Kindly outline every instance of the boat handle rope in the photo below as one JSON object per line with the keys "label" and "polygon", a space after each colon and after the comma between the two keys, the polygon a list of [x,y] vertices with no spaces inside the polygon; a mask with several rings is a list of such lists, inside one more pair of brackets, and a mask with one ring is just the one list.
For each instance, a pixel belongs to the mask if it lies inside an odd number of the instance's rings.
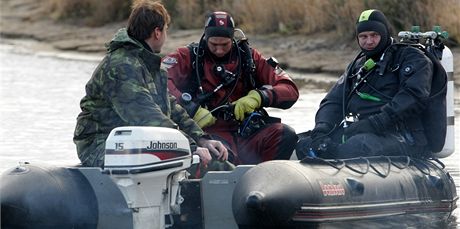
{"label": "boat handle rope", "polygon": [[342,160],[337,159],[333,160],[329,160],[317,157],[308,157],[308,156],[306,157],[299,162],[302,163],[317,162],[323,163],[332,167],[338,170],[340,170],[345,167],[346,163]]}
{"label": "boat handle rope", "polygon": [[[383,170],[386,172],[382,172],[375,167],[371,161],[367,158],[360,157],[358,158],[354,158],[342,160],[345,164],[345,168],[346,167],[352,171],[353,171],[360,174],[365,174],[369,172],[369,168],[372,168],[376,173],[378,175],[385,178],[390,174],[391,170],[391,165],[393,165],[397,168],[399,169],[403,169],[407,168],[410,164],[411,160],[409,157],[402,157],[406,160],[404,165],[402,166],[398,165],[393,161],[391,156],[377,156],[368,158],[382,158],[387,160],[387,166],[386,170]],[[364,170],[359,170],[355,168],[348,164],[346,163],[352,160],[356,160],[358,159],[365,160],[367,165],[366,169]],[[395,158],[403,158],[399,156],[398,156]]]}
{"label": "boat handle rope", "polygon": [[437,158],[431,158],[432,162],[433,161],[437,163],[432,163],[432,164],[441,169],[445,169],[445,164],[442,162]]}
{"label": "boat handle rope", "polygon": [[329,161],[323,160],[325,163],[338,170],[340,170],[346,166],[346,163],[344,161],[340,160]]}
{"label": "boat handle rope", "polygon": [[345,162],[345,166],[349,169],[357,173],[362,174],[367,174],[369,171],[370,166],[371,168],[370,162],[367,158],[359,157],[360,158],[355,158],[349,159],[346,161],[356,160],[360,159],[365,161],[367,166],[365,170],[363,171],[359,171],[361,170],[356,169],[349,165],[344,161]]}
{"label": "boat handle rope", "polygon": [[378,170],[372,163],[370,163],[370,167],[380,176],[384,178],[386,178],[390,173],[391,169],[391,165],[392,163],[390,158],[385,156],[381,156],[379,157],[384,158],[386,159],[388,163],[387,164],[387,168],[386,173],[383,173]]}
{"label": "boat handle rope", "polygon": [[[439,167],[444,168],[445,166],[442,162],[434,158],[429,162],[421,159],[408,157],[409,156],[375,156],[373,157],[361,157],[345,159],[338,159],[330,160],[317,157],[307,157],[301,160],[301,163],[318,162],[326,164],[338,170],[340,170],[345,167],[356,173],[361,174],[367,174],[371,168],[378,175],[385,178],[391,173],[391,165],[392,165],[399,169],[404,169],[408,168],[411,163],[421,172],[426,175],[430,175],[431,171],[429,166],[425,163],[430,163],[439,168]],[[375,158],[383,158],[387,160],[387,168],[383,172],[376,168],[370,160]],[[367,165],[365,169],[361,170],[356,168],[349,164],[351,162],[358,160],[364,160],[366,165]],[[393,160],[399,158],[405,158],[403,165],[399,165]],[[435,161],[436,163],[431,162]]]}
{"label": "boat handle rope", "polygon": [[426,163],[426,161],[423,161],[420,159],[413,158],[412,161],[415,167],[421,172],[426,175],[430,175],[431,172],[430,169]]}
{"label": "boat handle rope", "polygon": [[406,160],[405,164],[403,165],[405,166],[400,166],[393,161],[395,160],[391,160],[392,156],[391,158],[390,156],[391,164],[397,168],[403,170],[401,169],[406,169],[410,164],[411,160],[410,157],[407,156],[403,157],[399,156],[395,156],[393,157],[401,158],[405,158]]}

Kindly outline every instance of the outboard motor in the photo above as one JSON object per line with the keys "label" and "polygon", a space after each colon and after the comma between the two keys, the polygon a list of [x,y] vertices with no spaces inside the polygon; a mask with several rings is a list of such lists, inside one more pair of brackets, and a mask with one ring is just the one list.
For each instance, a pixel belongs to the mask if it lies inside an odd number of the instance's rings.
{"label": "outboard motor", "polygon": [[173,224],[171,215],[180,212],[179,206],[183,199],[180,193],[179,182],[185,178],[186,173],[185,169],[191,165],[192,161],[189,141],[179,130],[157,127],[120,127],[114,129],[110,134],[106,142],[105,168],[62,167],[40,165],[22,164],[2,174],[0,191],[1,205],[1,228],[118,228],[122,229],[137,228],[165,228]]}
{"label": "outboard motor", "polygon": [[180,194],[179,182],[186,178],[186,169],[190,167],[192,160],[189,141],[182,133],[175,129],[171,129],[159,127],[134,127],[119,127],[112,130],[106,142],[106,150],[104,171],[109,174],[123,194],[129,207],[133,212],[134,224],[134,228],[144,228],[147,224],[149,228],[164,228],[169,225],[173,224],[171,215],[180,213],[179,206],[183,200]]}

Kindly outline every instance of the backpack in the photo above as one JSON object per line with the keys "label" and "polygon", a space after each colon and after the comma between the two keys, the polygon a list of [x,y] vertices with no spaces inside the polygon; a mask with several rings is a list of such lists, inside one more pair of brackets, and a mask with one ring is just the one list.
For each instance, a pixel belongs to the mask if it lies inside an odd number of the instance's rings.
{"label": "backpack", "polygon": [[405,47],[409,46],[417,48],[423,52],[431,61],[433,64],[433,74],[431,86],[431,91],[429,97],[424,101],[423,101],[426,107],[422,112],[421,117],[424,128],[424,133],[427,139],[429,150],[433,153],[439,152],[443,149],[445,142],[447,131],[447,108],[446,104],[447,86],[448,81],[446,72],[440,61],[439,52],[440,50],[442,55],[443,46],[437,50],[434,49],[428,50],[420,44],[408,43],[397,43],[390,46],[390,49],[397,50],[401,47]]}

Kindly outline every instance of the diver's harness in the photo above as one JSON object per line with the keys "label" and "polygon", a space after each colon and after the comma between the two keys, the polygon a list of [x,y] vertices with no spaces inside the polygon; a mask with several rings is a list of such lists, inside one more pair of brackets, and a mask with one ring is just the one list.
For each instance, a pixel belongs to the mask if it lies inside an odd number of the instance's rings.
{"label": "diver's harness", "polygon": [[[256,80],[256,66],[252,54],[252,50],[249,45],[248,40],[244,33],[241,29],[234,29],[242,35],[240,39],[232,38],[232,46],[237,50],[237,72],[235,73],[227,70],[223,64],[218,64],[213,67],[213,73],[221,79],[221,83],[210,92],[205,92],[201,84],[201,80],[204,75],[204,60],[206,41],[203,33],[199,43],[192,43],[187,46],[190,51],[193,71],[191,77],[192,80],[187,90],[180,96],[184,107],[190,115],[195,113],[199,106],[206,107],[213,94],[222,88],[231,86],[231,89],[218,104],[214,109],[210,110],[211,113],[216,113],[225,120],[229,120],[234,119],[233,111],[234,107],[228,103],[228,99],[235,89],[242,75],[246,76],[244,83],[246,89],[249,86],[255,89],[261,86]],[[280,122],[280,119],[268,116],[267,112],[262,108],[248,115],[242,122],[238,130],[238,134],[243,137],[247,137],[268,123]],[[279,65],[275,58],[271,57],[266,62],[275,68]],[[197,98],[193,98],[192,95],[197,95]]]}
{"label": "diver's harness", "polygon": [[[343,116],[344,118],[343,123],[345,128],[347,124],[346,104],[355,91],[361,99],[379,102],[381,98],[357,91],[357,88],[365,82],[367,77],[371,74],[373,70],[377,71],[378,75],[383,76],[383,75],[387,69],[393,72],[399,69],[400,65],[388,66],[390,61],[395,59],[399,61],[400,57],[392,58],[394,53],[397,52],[400,47],[406,47],[411,46],[419,49],[423,52],[434,62],[433,58],[439,60],[441,59],[444,46],[440,40],[441,39],[434,39],[437,38],[437,33],[433,31],[422,33],[414,33],[403,31],[397,35],[402,38],[401,43],[393,43],[386,49],[377,63],[375,63],[372,59],[368,59],[359,70],[355,74],[351,74],[351,71],[357,60],[361,59],[364,53],[360,52],[355,58],[351,65],[347,70],[347,75],[345,79],[345,84],[348,77],[352,79],[356,77],[356,80],[352,87],[351,91],[343,98],[346,98],[343,103]],[[447,80],[440,88],[430,95],[430,98],[435,97],[441,93],[447,85]],[[386,98],[391,100],[391,97],[384,95],[370,85],[372,90]],[[426,38],[425,47],[420,44],[420,38]],[[346,93],[347,87],[344,87],[344,96]],[[377,68],[373,67],[377,66]]]}
{"label": "diver's harness", "polygon": [[232,86],[232,90],[218,103],[217,107],[226,103],[229,97],[233,92],[243,72],[248,77],[244,84],[249,85],[254,88],[257,88],[257,84],[255,80],[256,67],[252,55],[252,51],[249,46],[248,39],[240,29],[234,29],[242,34],[242,36],[239,40],[232,38],[232,46],[237,50],[237,72],[234,73],[225,69],[224,65],[219,64],[213,67],[213,73],[217,76],[221,78],[221,83],[216,88],[209,92],[205,92],[201,84],[201,80],[204,75],[204,60],[206,41],[203,33],[199,43],[192,43],[187,46],[189,49],[191,56],[191,64],[193,69],[191,77],[191,84],[185,92],[191,95],[197,95],[197,98],[194,98],[193,101],[203,106],[205,106],[213,94],[225,86]]}

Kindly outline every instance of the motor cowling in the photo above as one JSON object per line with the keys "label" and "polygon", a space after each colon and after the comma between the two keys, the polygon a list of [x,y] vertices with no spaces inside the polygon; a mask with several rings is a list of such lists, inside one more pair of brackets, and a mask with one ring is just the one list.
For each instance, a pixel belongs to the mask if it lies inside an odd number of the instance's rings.
{"label": "motor cowling", "polygon": [[175,129],[160,127],[128,126],[124,127],[118,127],[112,130],[106,141],[105,158],[104,169],[116,173],[141,173],[172,168],[177,171],[190,167],[192,159],[191,155],[190,144],[188,140],[179,130]]}

